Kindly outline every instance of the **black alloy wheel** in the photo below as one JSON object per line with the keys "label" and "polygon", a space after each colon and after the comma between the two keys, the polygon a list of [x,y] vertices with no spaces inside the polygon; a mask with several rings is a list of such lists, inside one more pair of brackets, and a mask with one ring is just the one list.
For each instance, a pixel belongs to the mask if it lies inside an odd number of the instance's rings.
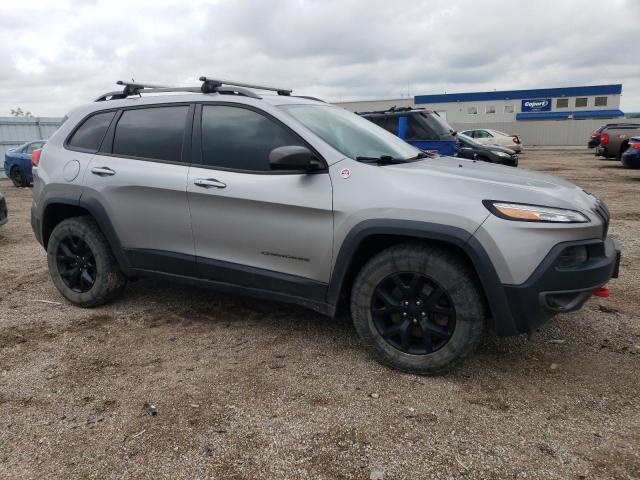
{"label": "black alloy wheel", "polygon": [[66,286],[74,292],[79,293],[86,293],[92,288],[96,280],[97,270],[96,261],[95,257],[88,244],[81,238],[77,236],[68,235],[60,241],[56,255],[57,266],[59,274]]}
{"label": "black alloy wheel", "polygon": [[422,273],[414,272],[399,272],[386,276],[375,288],[371,304],[371,315],[376,328],[385,341],[401,352],[414,355],[428,355],[442,348],[452,337],[456,323],[456,313],[453,301],[445,289],[430,277]]}

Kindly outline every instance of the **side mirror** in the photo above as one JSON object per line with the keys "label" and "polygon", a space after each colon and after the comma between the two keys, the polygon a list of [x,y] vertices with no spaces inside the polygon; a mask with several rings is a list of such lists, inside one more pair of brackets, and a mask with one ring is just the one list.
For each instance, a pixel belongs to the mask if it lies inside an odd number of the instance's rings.
{"label": "side mirror", "polygon": [[273,149],[270,153],[269,158],[270,166],[272,170],[283,170],[302,171],[307,172],[321,169],[321,163],[314,153],[307,148],[302,146],[284,146]]}

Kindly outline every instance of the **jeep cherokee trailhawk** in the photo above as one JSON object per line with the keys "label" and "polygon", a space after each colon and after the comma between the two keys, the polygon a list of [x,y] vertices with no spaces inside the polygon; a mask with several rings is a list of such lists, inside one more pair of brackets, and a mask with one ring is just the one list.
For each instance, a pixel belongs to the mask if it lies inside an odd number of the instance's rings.
{"label": "jeep cherokee trailhawk", "polygon": [[290,91],[201,78],[202,87],[170,88],[121,83],[125,90],[103,95],[93,103],[74,109],[37,158],[31,222],[37,239],[45,247],[52,281],[66,299],[78,306],[95,307],[120,295],[128,279],[157,274],[169,279],[195,281],[229,292],[247,294],[296,303],[328,315],[349,311],[364,346],[382,363],[413,373],[440,373],[473,351],[487,325],[502,337],[529,332],[558,312],[577,310],[593,293],[618,274],[619,248],[607,234],[609,215],[606,206],[593,195],[567,181],[549,175],[470,160],[431,157],[365,119],[317,99],[293,96]]}

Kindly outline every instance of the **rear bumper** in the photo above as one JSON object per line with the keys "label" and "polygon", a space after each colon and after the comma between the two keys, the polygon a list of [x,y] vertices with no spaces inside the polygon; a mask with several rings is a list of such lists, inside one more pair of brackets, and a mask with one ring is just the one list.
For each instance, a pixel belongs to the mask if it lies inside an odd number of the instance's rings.
{"label": "rear bumper", "polygon": [[634,149],[629,149],[622,155],[621,160],[623,165],[628,168],[640,168],[640,150]]}
{"label": "rear bumper", "polygon": [[[528,280],[523,285],[503,285],[503,287],[515,329],[513,332],[501,332],[506,335],[530,332],[538,326],[555,315],[579,309],[589,298],[595,290],[607,283],[610,279],[618,276],[620,257],[620,248],[615,240],[608,238],[603,241],[599,240],[565,242],[555,246]],[[588,252],[588,259],[572,267],[561,267],[561,256],[568,247],[585,246]]]}
{"label": "rear bumper", "polygon": [[6,201],[4,197],[0,197],[0,225],[7,223],[8,219],[8,212],[7,208]]}

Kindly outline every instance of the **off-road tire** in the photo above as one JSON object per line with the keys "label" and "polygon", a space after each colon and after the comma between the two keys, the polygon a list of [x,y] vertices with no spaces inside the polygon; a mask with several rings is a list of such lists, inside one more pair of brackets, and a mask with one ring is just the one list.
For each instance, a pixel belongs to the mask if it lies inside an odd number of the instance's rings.
{"label": "off-road tire", "polygon": [[[47,248],[48,267],[53,283],[63,296],[73,304],[80,307],[91,308],[107,303],[119,295],[125,287],[127,282],[126,278],[121,271],[108,243],[95,221],[90,216],[82,216],[65,219],[55,227],[48,241]],[[66,284],[59,272],[58,259],[60,243],[70,236],[83,240],[88,247],[95,260],[95,280],[89,290],[85,292],[76,292]]]}
{"label": "off-road tire", "polygon": [[[393,246],[381,252],[367,262],[356,277],[351,294],[351,315],[356,330],[366,348],[375,359],[388,366],[413,374],[432,375],[445,373],[472,352],[477,346],[482,338],[485,322],[484,298],[475,273],[461,256],[444,248],[420,243],[407,243]],[[454,328],[448,341],[442,347],[431,353],[419,355],[404,352],[385,340],[377,328],[372,314],[373,296],[376,289],[387,277],[400,272],[418,272],[430,278],[445,290],[455,310],[455,319]]]}

